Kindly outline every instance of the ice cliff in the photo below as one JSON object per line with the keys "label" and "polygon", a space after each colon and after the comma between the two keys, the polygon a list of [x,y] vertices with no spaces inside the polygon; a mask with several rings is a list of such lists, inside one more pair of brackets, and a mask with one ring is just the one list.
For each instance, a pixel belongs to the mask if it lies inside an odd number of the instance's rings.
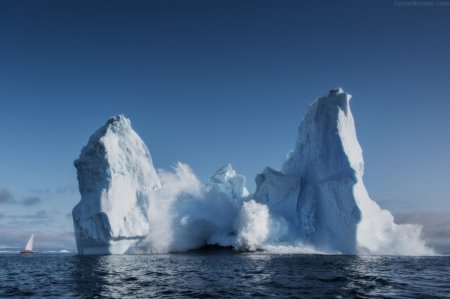
{"label": "ice cliff", "polygon": [[237,250],[255,250],[259,249],[281,252],[315,252],[328,253],[425,255],[434,253],[420,238],[420,227],[413,225],[396,225],[392,216],[389,212],[380,208],[368,195],[363,182],[364,165],[361,148],[357,139],[354,121],[350,107],[350,95],[338,87],[311,104],[299,128],[296,144],[279,171],[268,167],[255,177],[257,188],[254,194],[249,194],[245,184],[245,177],[239,174],[229,165],[220,169],[205,183],[201,183],[187,164],[176,163],[172,170],[155,170],[147,147],[132,128],[128,119],[122,116],[113,117],[101,128],[93,134],[75,162],[77,170],[81,200],[74,208],[73,214],[78,251],[82,254],[109,253],[157,253],[186,251],[208,245],[230,246]]}

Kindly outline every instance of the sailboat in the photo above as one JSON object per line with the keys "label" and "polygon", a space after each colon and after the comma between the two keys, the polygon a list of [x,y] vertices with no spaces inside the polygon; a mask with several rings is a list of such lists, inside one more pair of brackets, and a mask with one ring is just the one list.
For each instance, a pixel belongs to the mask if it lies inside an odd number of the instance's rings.
{"label": "sailboat", "polygon": [[21,250],[20,253],[35,253],[37,252],[33,252],[34,235],[35,234],[32,234],[25,247],[25,249]]}

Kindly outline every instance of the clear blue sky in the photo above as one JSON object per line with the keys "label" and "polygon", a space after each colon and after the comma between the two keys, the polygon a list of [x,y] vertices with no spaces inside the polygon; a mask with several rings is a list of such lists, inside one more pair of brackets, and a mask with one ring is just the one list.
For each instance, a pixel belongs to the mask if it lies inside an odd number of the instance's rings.
{"label": "clear blue sky", "polygon": [[0,246],[16,246],[31,230],[42,232],[41,245],[53,246],[57,235],[61,244],[71,244],[72,220],[68,215],[78,200],[76,174],[73,162],[90,135],[112,115],[125,114],[149,147],[156,168],[169,168],[176,160],[188,163],[203,181],[218,168],[229,162],[248,179],[250,190],[254,189],[253,177],[267,165],[278,168],[295,141],[297,128],[310,102],[333,87],[340,86],[353,95],[352,107],[366,163],[365,182],[371,197],[396,213],[408,211],[450,211],[450,7],[398,7],[391,1],[232,1],[22,1],[2,0],[0,6],[0,234],[11,236],[0,240]]}

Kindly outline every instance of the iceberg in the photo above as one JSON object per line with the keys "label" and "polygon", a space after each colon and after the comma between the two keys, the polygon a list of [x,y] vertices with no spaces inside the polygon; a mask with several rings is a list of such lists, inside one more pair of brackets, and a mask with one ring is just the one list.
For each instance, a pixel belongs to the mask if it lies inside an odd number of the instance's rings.
{"label": "iceberg", "polygon": [[363,182],[364,166],[362,151],[357,138],[354,120],[350,107],[351,95],[338,88],[329,91],[328,95],[319,98],[311,104],[304,119],[299,127],[297,140],[295,146],[282,166],[281,173],[268,169],[256,177],[257,190],[254,197],[257,202],[268,204],[271,211],[286,218],[296,232],[302,242],[325,251],[353,254],[398,254],[421,255],[434,253],[420,238],[421,227],[411,225],[396,225],[389,211],[381,209],[378,204],[370,199]]}
{"label": "iceberg", "polygon": [[118,254],[126,252],[131,245],[146,236],[149,232],[148,205],[152,191],[161,187],[159,178],[153,166],[149,150],[136,132],[132,129],[130,121],[122,115],[111,118],[91,136],[87,144],[82,150],[80,156],[74,163],[77,170],[77,175],[81,200],[72,211],[77,249],[80,254]]}
{"label": "iceberg", "polygon": [[354,119],[350,107],[351,95],[336,87],[312,103],[298,129],[298,136],[294,147],[279,171],[268,167],[255,177],[256,191],[251,195],[247,189],[245,177],[237,173],[230,164],[219,169],[203,184],[188,165],[178,162],[169,170],[155,170],[148,148],[131,126],[131,121],[122,115],[111,117],[108,122],[93,134],[75,162],[81,199],[72,211],[78,252],[82,254],[115,254],[183,252],[209,245],[231,247],[238,251],[266,250],[278,252],[411,255],[429,255],[435,252],[421,240],[421,227],[416,225],[396,225],[390,211],[381,209],[369,196],[363,182],[364,166],[362,150],[357,138]]}

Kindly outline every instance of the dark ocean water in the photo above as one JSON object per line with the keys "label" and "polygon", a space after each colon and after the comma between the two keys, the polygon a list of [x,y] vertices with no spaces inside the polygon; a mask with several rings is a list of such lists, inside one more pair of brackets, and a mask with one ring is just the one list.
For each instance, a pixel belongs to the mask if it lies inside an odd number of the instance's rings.
{"label": "dark ocean water", "polygon": [[30,255],[8,254],[0,254],[0,297],[31,298],[178,298],[182,297],[193,298],[344,298],[450,298],[450,256],[432,257],[341,256],[311,255],[240,254],[227,252],[207,253],[152,255],[81,256],[69,254],[36,254]]}

